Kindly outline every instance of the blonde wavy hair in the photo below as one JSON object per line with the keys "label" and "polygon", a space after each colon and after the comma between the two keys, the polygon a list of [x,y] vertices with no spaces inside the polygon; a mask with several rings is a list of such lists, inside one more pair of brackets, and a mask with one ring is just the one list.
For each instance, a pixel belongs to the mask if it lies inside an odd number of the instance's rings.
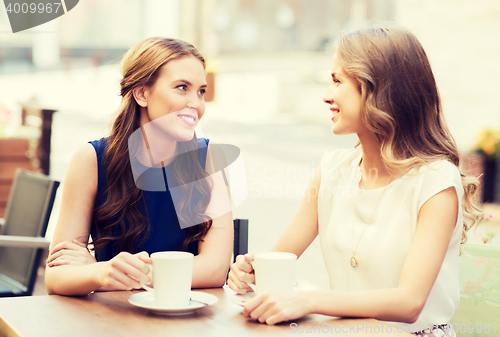
{"label": "blonde wavy hair", "polygon": [[[412,168],[428,164],[437,160],[448,160],[459,168],[460,161],[459,154],[455,141],[449,131],[443,115],[439,93],[426,53],[415,36],[403,28],[386,26],[364,28],[341,36],[335,43],[334,50],[341,66],[346,73],[357,81],[362,98],[362,121],[375,136],[381,145],[381,154],[386,167],[394,172],[406,172]],[[463,229],[461,243],[466,243],[468,230],[483,219],[484,215],[474,203],[472,198],[478,188],[478,179],[474,177],[467,177],[460,171],[464,191],[463,202]]]}

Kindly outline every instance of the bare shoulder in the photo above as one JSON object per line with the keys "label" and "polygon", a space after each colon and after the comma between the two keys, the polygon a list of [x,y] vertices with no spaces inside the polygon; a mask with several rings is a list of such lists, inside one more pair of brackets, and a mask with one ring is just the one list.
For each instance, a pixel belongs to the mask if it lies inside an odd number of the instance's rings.
{"label": "bare shoulder", "polygon": [[88,239],[92,217],[93,209],[98,186],[97,157],[95,150],[91,144],[86,144],[74,152],[69,165],[63,184],[63,191],[61,205],[58,219],[52,243],[52,247],[58,243],[64,241],[71,241],[76,238],[83,242]]}
{"label": "bare shoulder", "polygon": [[91,144],[87,143],[76,150],[72,156],[68,170],[81,172],[82,171],[94,171],[97,175],[97,156],[94,148]]}
{"label": "bare shoulder", "polygon": [[66,176],[65,183],[74,184],[80,186],[84,185],[93,190],[97,188],[97,156],[94,147],[88,143],[76,150],[71,159]]}
{"label": "bare shoulder", "polygon": [[76,150],[74,153],[71,161],[74,162],[85,165],[85,164],[89,165],[89,162],[93,164],[97,164],[97,156],[94,147],[89,143],[87,143]]}

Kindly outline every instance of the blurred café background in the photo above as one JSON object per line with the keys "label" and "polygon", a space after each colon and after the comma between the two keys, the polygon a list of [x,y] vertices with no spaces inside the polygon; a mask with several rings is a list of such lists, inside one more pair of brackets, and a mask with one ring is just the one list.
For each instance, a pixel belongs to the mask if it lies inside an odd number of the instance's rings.
{"label": "blurred caf\u00e9 background", "polygon": [[[478,200],[486,202],[483,209],[492,217],[475,231],[469,232],[469,241],[500,245],[500,213],[496,206],[500,201],[500,177],[496,182],[500,123],[500,2],[496,0],[85,0],[61,17],[40,26],[13,34],[6,11],[0,9],[0,147],[13,139],[25,139],[30,149],[22,165],[42,170],[63,183],[68,164],[74,150],[87,142],[107,135],[110,123],[119,104],[118,85],[120,77],[118,63],[125,51],[144,38],[152,36],[176,37],[192,43],[208,58],[207,79],[211,90],[199,133],[213,142],[232,144],[240,148],[245,166],[248,194],[245,202],[233,210],[234,217],[249,218],[249,251],[269,250],[291,219],[307,184],[325,151],[354,146],[356,138],[334,136],[331,132],[330,110],[321,100],[329,84],[332,43],[341,31],[373,22],[394,22],[410,29],[421,41],[431,61],[442,97],[445,115],[465,161],[463,169],[475,175],[487,172],[489,191],[482,190]],[[316,240],[298,262],[297,280],[303,288],[329,288],[319,245]],[[50,158],[45,165],[36,150],[43,132],[50,134]],[[0,181],[6,182],[14,164],[3,158],[0,164]],[[57,218],[62,192],[60,187],[47,234],[52,235]],[[0,189],[0,211],[5,205],[8,186]],[[25,111],[51,111],[45,114],[22,116],[23,107]]]}

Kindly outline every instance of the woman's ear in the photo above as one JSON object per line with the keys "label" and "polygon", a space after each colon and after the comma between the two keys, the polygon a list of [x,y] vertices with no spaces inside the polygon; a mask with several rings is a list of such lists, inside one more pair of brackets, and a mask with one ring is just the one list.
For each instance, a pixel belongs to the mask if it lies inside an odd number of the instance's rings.
{"label": "woman's ear", "polygon": [[132,95],[133,93],[134,98],[139,106],[143,107],[147,107],[147,99],[145,95],[145,91],[143,86],[139,86],[141,87],[137,87],[132,90]]}

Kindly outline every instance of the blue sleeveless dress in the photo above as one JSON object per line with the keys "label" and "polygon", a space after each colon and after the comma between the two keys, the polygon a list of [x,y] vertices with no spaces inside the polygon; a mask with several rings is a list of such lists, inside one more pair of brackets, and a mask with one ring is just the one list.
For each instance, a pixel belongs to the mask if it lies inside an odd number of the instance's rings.
{"label": "blue sleeveless dress", "polygon": [[[149,221],[150,227],[150,233],[143,245],[134,245],[135,252],[145,251],[150,254],[160,251],[179,251],[182,243],[186,238],[188,234],[188,229],[181,229],[179,223],[170,192],[167,185],[165,191],[142,191],[147,210],[144,210],[143,203],[139,206],[139,209]],[[99,140],[88,142],[93,145],[97,155],[98,171],[98,185],[95,203],[94,210],[101,206],[106,199],[106,189],[107,185],[104,162],[104,152],[108,141],[107,137]],[[95,253],[96,261],[107,261],[116,256],[119,252],[116,241],[111,241],[103,248]],[[205,168],[207,149],[209,139],[198,138],[199,156],[199,161],[202,168]],[[90,234],[95,241],[98,237],[95,221],[93,220],[91,226]],[[196,255],[198,254],[198,242],[193,242],[188,247],[188,251]],[[168,175],[167,171],[172,169],[172,163],[163,168],[158,168],[154,170],[164,170],[161,174]],[[120,232],[118,226],[111,232],[116,237]]]}

